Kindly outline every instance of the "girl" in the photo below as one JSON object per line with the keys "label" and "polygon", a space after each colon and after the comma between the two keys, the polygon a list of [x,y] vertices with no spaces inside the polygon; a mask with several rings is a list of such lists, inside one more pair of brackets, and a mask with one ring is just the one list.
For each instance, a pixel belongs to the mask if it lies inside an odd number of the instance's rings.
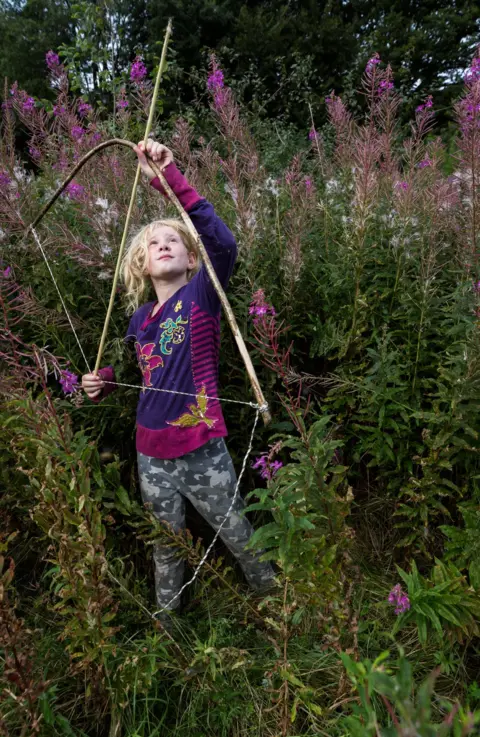
{"label": "girl", "polygon": [[[178,532],[185,527],[185,499],[189,499],[214,529],[218,529],[230,507],[236,486],[236,476],[224,439],[227,433],[219,401],[211,398],[217,396],[221,304],[204,266],[198,269],[198,256],[194,242],[181,220],[156,220],[144,227],[133,239],[124,257],[123,270],[129,313],[133,312],[125,339],[134,341],[143,383],[137,410],[136,444],[141,493],[144,502],[150,503],[154,514]],[[160,166],[167,181],[192,220],[205,246],[222,286],[226,289],[235,264],[237,249],[233,235],[208,202],[193,189],[174,164],[172,151],[150,139],[145,146],[142,142],[135,148],[140,166],[154,188],[165,194],[160,182],[149,165],[145,153]],[[273,583],[273,569],[244,548],[254,530],[242,514],[243,501],[239,495],[220,536],[239,562],[250,585],[256,590],[267,590]],[[179,592],[183,583],[184,565],[175,548],[157,545],[154,551],[156,596],[159,608],[177,609],[180,604]],[[82,386],[91,400],[98,401],[113,390],[115,378],[113,367],[99,370],[99,376],[88,374],[82,377]],[[158,299],[138,307],[150,280]],[[150,391],[146,387],[170,390],[186,394]]]}

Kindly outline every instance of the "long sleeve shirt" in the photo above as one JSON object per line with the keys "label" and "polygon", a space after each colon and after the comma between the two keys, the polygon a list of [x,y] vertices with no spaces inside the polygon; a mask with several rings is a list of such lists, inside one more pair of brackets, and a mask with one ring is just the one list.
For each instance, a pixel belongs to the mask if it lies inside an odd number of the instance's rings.
{"label": "long sleeve shirt", "polygon": [[[166,459],[179,457],[196,449],[213,437],[222,437],[228,434],[218,399],[218,371],[221,304],[206,270],[203,265],[189,282],[180,288],[152,315],[156,302],[149,302],[138,309],[131,318],[125,340],[134,342],[139,366],[143,380],[143,388],[140,393],[137,410],[136,449],[147,456]],[[227,287],[235,263],[237,251],[235,240],[230,230],[216,214],[212,205],[197,194],[174,164],[170,164],[162,173],[189,215],[201,238],[223,289]],[[106,367],[98,372],[106,381],[115,381],[113,367]],[[164,191],[157,177],[151,183],[154,188]],[[170,391],[152,391],[159,389]]]}

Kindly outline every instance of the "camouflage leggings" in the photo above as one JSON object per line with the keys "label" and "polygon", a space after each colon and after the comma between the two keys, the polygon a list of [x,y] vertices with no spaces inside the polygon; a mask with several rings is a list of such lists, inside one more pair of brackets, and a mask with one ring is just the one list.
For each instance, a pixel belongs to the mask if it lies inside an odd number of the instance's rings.
{"label": "camouflage leggings", "polygon": [[[176,532],[185,529],[185,498],[189,500],[215,530],[219,528],[231,504],[236,484],[236,477],[232,462],[223,438],[213,438],[200,448],[179,458],[168,460],[154,458],[138,453],[138,464],[140,484],[143,501],[151,504],[152,511],[159,520],[169,523]],[[220,537],[237,559],[250,585],[257,590],[266,587],[272,582],[274,574],[270,564],[258,561],[260,557],[244,549],[253,532],[252,526],[242,514],[244,506],[242,497],[238,494],[228,520],[220,531]],[[156,596],[159,608],[164,608],[181,588],[184,575],[184,561],[179,558],[175,547],[156,545],[154,552]],[[175,610],[180,604],[180,596],[168,607]]]}

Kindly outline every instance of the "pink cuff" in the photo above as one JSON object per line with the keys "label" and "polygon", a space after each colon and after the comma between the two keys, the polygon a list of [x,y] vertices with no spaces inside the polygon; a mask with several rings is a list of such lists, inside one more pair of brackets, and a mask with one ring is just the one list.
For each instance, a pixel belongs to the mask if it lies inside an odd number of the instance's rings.
{"label": "pink cuff", "polygon": [[[115,372],[112,366],[109,366],[99,369],[98,374],[104,381],[109,382],[116,382]],[[115,383],[106,383],[101,392],[97,397],[92,399],[93,403],[98,403],[114,391],[117,387]]]}
{"label": "pink cuff", "polygon": [[[164,169],[162,173],[166,180],[186,211],[188,211],[202,198],[190,184],[176,166],[173,161]],[[165,191],[158,177],[155,177],[150,183],[152,187],[161,192],[163,196],[167,196]]]}

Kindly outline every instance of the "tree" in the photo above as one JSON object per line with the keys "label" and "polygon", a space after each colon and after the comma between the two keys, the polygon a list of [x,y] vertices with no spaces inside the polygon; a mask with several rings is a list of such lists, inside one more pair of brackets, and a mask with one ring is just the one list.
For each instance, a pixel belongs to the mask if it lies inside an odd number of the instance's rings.
{"label": "tree", "polygon": [[51,49],[57,49],[61,44],[70,42],[74,34],[74,26],[72,22],[69,3],[64,0],[28,0],[24,3],[17,0],[0,0],[0,37],[2,41],[0,48],[0,66],[2,77],[7,77],[10,82],[16,81],[32,95],[40,97],[49,97],[50,91],[46,75],[45,54]]}

